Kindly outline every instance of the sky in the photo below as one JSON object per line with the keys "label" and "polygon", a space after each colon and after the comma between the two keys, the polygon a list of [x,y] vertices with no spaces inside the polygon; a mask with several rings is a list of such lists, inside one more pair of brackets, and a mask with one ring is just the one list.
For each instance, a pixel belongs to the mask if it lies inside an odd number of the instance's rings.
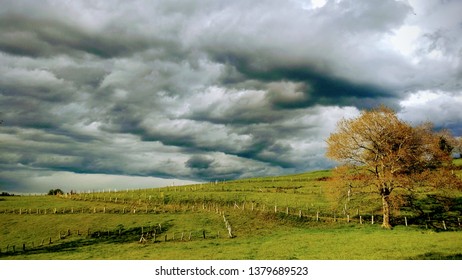
{"label": "sky", "polygon": [[41,193],[53,188],[82,191],[108,189],[141,188],[298,173],[332,167],[336,164],[325,157],[326,140],[340,119],[357,117],[360,111],[384,104],[394,109],[402,119],[413,124],[430,121],[439,129],[447,128],[456,136],[462,136],[462,1],[440,0],[307,0],[267,1],[227,0],[41,1],[1,0],[0,21],[0,191]]}

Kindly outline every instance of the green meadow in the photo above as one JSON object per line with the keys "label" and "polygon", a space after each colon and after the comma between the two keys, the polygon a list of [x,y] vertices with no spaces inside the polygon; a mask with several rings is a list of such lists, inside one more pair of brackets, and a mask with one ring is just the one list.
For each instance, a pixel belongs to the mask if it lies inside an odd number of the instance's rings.
{"label": "green meadow", "polygon": [[55,260],[59,259],[86,260],[117,259],[121,260],[182,259],[195,260],[210,259],[215,260],[230,259],[258,260],[265,259],[301,260],[391,260],[414,259],[462,259],[462,233],[460,224],[462,216],[462,192],[452,192],[446,196],[443,205],[434,193],[424,194],[414,205],[419,205],[418,211],[406,205],[393,211],[393,230],[381,229],[380,198],[371,192],[345,200],[337,189],[330,170],[286,176],[246,179],[231,181],[217,181],[195,185],[133,190],[111,190],[54,196],[0,196],[0,259],[36,259]]}

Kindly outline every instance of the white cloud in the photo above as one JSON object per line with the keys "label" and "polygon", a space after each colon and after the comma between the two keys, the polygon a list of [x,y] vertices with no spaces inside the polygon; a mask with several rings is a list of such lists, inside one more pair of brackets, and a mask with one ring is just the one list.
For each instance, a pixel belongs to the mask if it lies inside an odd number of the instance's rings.
{"label": "white cloud", "polygon": [[49,189],[60,188],[66,192],[70,192],[72,190],[87,191],[120,190],[144,188],[151,188],[178,185],[194,184],[199,182],[195,181],[174,179],[164,179],[146,176],[131,176],[121,175],[99,174],[80,174],[68,172],[51,172],[50,174],[30,177],[23,180],[21,183],[28,186],[34,186],[30,191],[46,193]]}
{"label": "white cloud", "polygon": [[401,109],[399,115],[401,118],[414,124],[417,124],[425,122],[431,122],[438,128],[444,128],[451,129],[455,135],[461,135],[462,131],[460,124],[462,117],[462,96],[462,92],[453,93],[441,91],[435,91],[423,90],[411,94],[405,99],[400,102]]}

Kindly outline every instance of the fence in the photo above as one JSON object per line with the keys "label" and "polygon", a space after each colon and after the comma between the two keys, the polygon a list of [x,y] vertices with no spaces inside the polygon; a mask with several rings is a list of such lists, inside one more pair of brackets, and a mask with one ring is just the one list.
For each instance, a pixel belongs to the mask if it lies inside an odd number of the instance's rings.
{"label": "fence", "polygon": [[[320,222],[372,224],[376,224],[381,223],[381,216],[374,213],[368,213],[362,214],[358,208],[355,214],[340,213],[333,211],[324,211],[313,209],[303,209],[289,206],[279,207],[278,205],[270,206],[266,204],[253,202],[233,203],[230,202],[226,203],[206,202],[200,203],[187,203],[156,205],[146,205],[139,207],[131,205],[108,204],[109,206],[75,207],[59,208],[54,207],[50,208],[34,208],[0,209],[0,214],[35,215],[39,215],[90,214],[155,214],[177,212],[191,212],[206,211],[210,212],[214,211],[222,216],[225,211],[230,212],[236,211],[247,212],[272,213],[280,218],[295,218],[302,219],[309,222]],[[445,230],[452,229],[456,229],[461,227],[461,217],[450,216],[446,218],[438,217],[433,218],[429,216],[425,220],[421,217],[407,216],[394,216],[392,222],[396,225],[406,225],[404,226],[416,225],[428,227],[440,228]],[[230,224],[224,219],[226,229],[229,231]]]}
{"label": "fence", "polygon": [[15,244],[7,244],[6,247],[0,248],[0,257],[3,256],[32,253],[36,253],[44,251],[57,251],[63,248],[70,247],[76,247],[81,245],[90,244],[101,242],[111,242],[115,243],[126,242],[136,242],[142,244],[152,244],[164,242],[184,242],[224,238],[228,237],[218,231],[215,233],[202,229],[191,231],[170,231],[160,224],[153,226],[143,226],[126,229],[122,228],[110,229],[76,229],[58,230],[56,236],[52,237],[43,238],[35,242],[23,242],[19,241]]}

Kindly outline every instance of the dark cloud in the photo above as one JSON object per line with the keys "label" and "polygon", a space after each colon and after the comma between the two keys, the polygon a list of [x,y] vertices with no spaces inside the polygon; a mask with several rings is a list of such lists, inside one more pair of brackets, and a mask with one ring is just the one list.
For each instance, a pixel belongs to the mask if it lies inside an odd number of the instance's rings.
{"label": "dark cloud", "polygon": [[[99,32],[88,31],[78,26],[71,25],[56,19],[43,19],[31,18],[21,15],[8,15],[0,18],[0,31],[3,35],[0,41],[0,50],[15,55],[22,55],[35,57],[44,56],[54,56],[60,54],[78,55],[88,53],[103,58],[107,58],[121,56],[126,56],[147,48],[150,43],[146,38],[142,38],[135,35],[127,34],[121,30],[114,29],[102,30]],[[113,36],[113,34],[118,34],[118,36]]]}
{"label": "dark cloud", "polygon": [[211,166],[214,161],[213,159],[205,156],[197,155],[193,155],[185,164],[185,166],[192,169],[207,169]]}

